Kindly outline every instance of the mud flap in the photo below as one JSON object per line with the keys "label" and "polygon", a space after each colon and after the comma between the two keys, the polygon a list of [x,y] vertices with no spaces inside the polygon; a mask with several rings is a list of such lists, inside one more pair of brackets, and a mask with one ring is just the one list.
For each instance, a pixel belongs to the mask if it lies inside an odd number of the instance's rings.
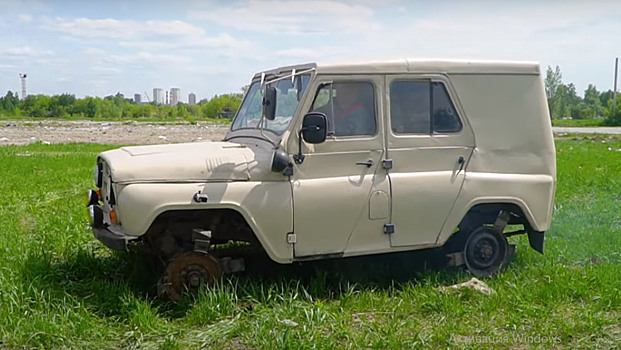
{"label": "mud flap", "polygon": [[530,246],[535,250],[540,253],[543,254],[544,242],[544,234],[545,232],[536,231],[532,230],[528,230],[528,237]]}

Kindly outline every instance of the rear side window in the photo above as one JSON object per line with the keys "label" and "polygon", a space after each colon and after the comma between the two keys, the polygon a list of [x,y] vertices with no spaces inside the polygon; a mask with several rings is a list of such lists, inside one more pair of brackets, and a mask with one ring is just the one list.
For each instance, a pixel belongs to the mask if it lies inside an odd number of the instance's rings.
{"label": "rear side window", "polygon": [[390,110],[392,131],[398,134],[420,134],[441,133],[453,133],[461,130],[462,124],[444,85],[439,82],[421,80],[417,81],[395,81],[390,84]]}
{"label": "rear side window", "polygon": [[432,95],[433,99],[432,103],[433,113],[433,133],[448,133],[459,132],[462,128],[462,124],[454,106],[443,83],[437,82],[432,82]]}
{"label": "rear side window", "polygon": [[430,134],[430,116],[431,118],[430,97],[431,89],[429,81],[396,81],[391,84],[390,93],[390,109],[392,130],[396,133],[415,134]]}

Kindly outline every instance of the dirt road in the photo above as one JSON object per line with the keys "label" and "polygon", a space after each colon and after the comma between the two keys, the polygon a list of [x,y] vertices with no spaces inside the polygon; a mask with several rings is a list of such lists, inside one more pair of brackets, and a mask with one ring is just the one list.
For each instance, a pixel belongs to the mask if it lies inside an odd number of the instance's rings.
{"label": "dirt road", "polygon": [[[21,145],[34,142],[51,143],[69,143],[74,142],[120,144],[155,144],[222,140],[228,129],[229,125],[200,122],[192,124],[157,123],[124,121],[126,122],[110,122],[50,120],[42,121],[0,121],[0,145],[16,144]],[[580,127],[553,127],[554,132],[558,134],[571,133],[582,133],[621,134],[621,127],[594,127],[590,128]]]}
{"label": "dirt road", "polygon": [[621,127],[553,127],[553,133],[564,133],[585,134],[621,134]]}
{"label": "dirt road", "polygon": [[222,140],[230,125],[207,123],[199,123],[182,125],[169,123],[123,122],[64,121],[0,121],[0,145],[13,144],[21,145],[39,141],[43,143],[69,143],[73,142],[119,144],[155,144]]}

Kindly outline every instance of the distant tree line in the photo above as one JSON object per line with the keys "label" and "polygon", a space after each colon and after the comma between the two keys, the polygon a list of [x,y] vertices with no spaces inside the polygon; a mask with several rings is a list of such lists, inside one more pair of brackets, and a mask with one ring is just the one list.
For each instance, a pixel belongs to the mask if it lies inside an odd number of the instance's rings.
{"label": "distant tree line", "polygon": [[232,118],[242,101],[242,93],[237,93],[217,95],[210,99],[201,100],[197,105],[188,105],[181,102],[175,106],[152,104],[135,104],[132,99],[127,99],[120,93],[102,98],[94,97],[77,98],[71,94],[64,94],[51,96],[43,95],[29,95],[24,100],[19,99],[17,94],[9,90],[4,97],[0,97],[0,116],[47,118],[65,117],[91,119],[130,119],[153,118],[165,119],[202,118]]}
{"label": "distant tree line", "polygon": [[[80,99],[71,94],[64,94],[51,96],[43,95],[29,95],[23,100],[19,99],[17,94],[9,90],[4,97],[0,97],[0,116],[47,118],[63,117],[103,119],[132,119],[151,118],[166,119],[203,118],[229,118],[233,117],[240,105],[245,91],[249,88],[245,85],[240,93],[217,95],[210,99],[201,100],[197,105],[189,105],[181,103],[175,106],[151,104],[135,104],[132,99],[127,99],[120,93],[102,98],[96,97],[87,97]],[[545,90],[552,119],[570,118],[575,119],[590,119],[595,118],[604,119],[604,124],[615,125],[621,125],[621,107],[617,106],[615,115],[613,115],[613,90],[599,92],[594,85],[589,84],[583,96],[579,96],[573,83],[564,84],[562,80],[562,74],[558,65],[553,69],[548,66],[545,78]],[[621,104],[621,97],[617,104]]]}
{"label": "distant tree line", "polygon": [[545,80],[545,87],[551,118],[554,119],[569,118],[574,119],[589,119],[594,118],[605,119],[605,124],[614,125],[621,125],[621,114],[619,106],[620,101],[617,101],[617,107],[615,115],[613,115],[613,90],[599,92],[596,87],[590,83],[582,96],[578,96],[574,83],[564,84],[562,80],[562,74],[558,65],[553,69],[548,65]]}

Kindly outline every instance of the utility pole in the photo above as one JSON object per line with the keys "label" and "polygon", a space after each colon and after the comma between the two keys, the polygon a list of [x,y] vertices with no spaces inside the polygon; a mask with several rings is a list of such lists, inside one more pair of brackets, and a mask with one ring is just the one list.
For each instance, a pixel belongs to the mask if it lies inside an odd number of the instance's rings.
{"label": "utility pole", "polygon": [[618,62],[619,58],[617,57],[615,60],[615,64],[614,81],[613,100],[613,105],[612,118],[615,119],[616,113],[616,105],[617,85],[617,80],[618,66]]}

